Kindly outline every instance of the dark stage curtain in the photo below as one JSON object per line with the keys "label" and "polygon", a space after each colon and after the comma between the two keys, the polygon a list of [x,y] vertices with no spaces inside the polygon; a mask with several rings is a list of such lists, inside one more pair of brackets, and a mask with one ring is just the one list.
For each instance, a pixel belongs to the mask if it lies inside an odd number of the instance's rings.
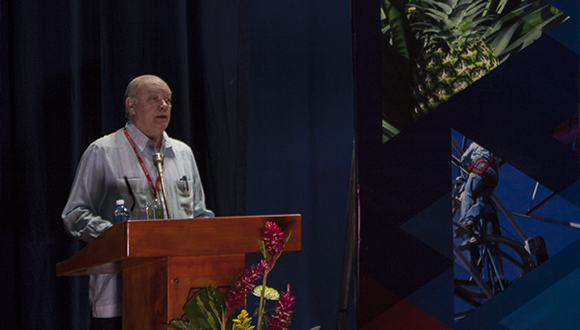
{"label": "dark stage curtain", "polygon": [[174,92],[172,118],[168,134],[191,145],[196,155],[206,192],[208,206],[221,216],[245,214],[246,194],[248,51],[248,3],[243,0],[160,1],[156,0],[85,1],[77,0],[1,0],[0,5],[0,93],[2,101],[0,108],[0,220],[0,324],[3,329],[88,329],[90,313],[87,298],[87,277],[55,278],[55,264],[73,255],[83,245],[65,234],[60,215],[65,204],[80,156],[90,142],[123,126],[125,122],[123,96],[126,85],[135,76],[147,73],[156,74],[165,79]]}

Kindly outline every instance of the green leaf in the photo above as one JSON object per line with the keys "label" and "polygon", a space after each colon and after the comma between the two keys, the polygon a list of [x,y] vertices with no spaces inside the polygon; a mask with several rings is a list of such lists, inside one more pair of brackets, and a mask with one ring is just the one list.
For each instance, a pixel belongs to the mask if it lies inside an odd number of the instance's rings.
{"label": "green leaf", "polygon": [[505,49],[509,46],[511,39],[515,31],[518,27],[518,24],[514,24],[508,28],[504,29],[497,33],[494,39],[487,42],[492,48],[495,54],[499,57],[503,54]]}
{"label": "green leaf", "polygon": [[434,9],[428,8],[427,7],[425,14],[426,16],[431,18],[436,21],[440,21],[447,20],[447,17],[449,17],[440,11]]}
{"label": "green leaf", "polygon": [[230,312],[226,321],[226,325],[225,329],[228,330],[232,330],[234,325],[234,324],[233,320],[236,319],[241,312],[242,311],[238,308],[235,308]]}
{"label": "green leaf", "polygon": [[165,324],[166,329],[167,328],[182,329],[187,329],[189,323],[182,320],[178,320],[174,319],[175,320],[171,320],[169,324]]}
{"label": "green leaf", "polygon": [[389,44],[391,44],[401,56],[407,59],[410,59],[409,44],[407,39],[406,32],[409,28],[409,24],[406,13],[403,6],[395,6],[388,0],[383,0],[381,3],[382,14],[384,18],[382,24],[383,38],[387,38]]}
{"label": "green leaf", "polygon": [[191,323],[186,321],[173,319],[175,320],[171,320],[169,324],[165,325],[165,327],[170,327],[175,329],[184,330],[191,330],[195,329]]}
{"label": "green leaf", "polygon": [[505,7],[508,1],[509,0],[493,0],[489,3],[488,10],[485,14],[486,15],[502,14]]}
{"label": "green leaf", "polygon": [[265,260],[268,260],[269,258],[269,256],[265,247],[265,245],[264,241],[262,241],[258,240],[258,245],[259,243],[260,250]]}
{"label": "green leaf", "polygon": [[192,329],[207,330],[221,330],[221,324],[222,314],[225,309],[225,296],[219,291],[211,287],[208,287],[197,292],[184,306],[184,311],[189,321],[193,325]]}
{"label": "green leaf", "polygon": [[289,240],[291,236],[291,232],[289,232],[285,239],[284,246],[285,248],[285,246]]}
{"label": "green leaf", "polygon": [[[499,60],[502,62],[543,35],[542,34],[547,32],[567,19],[568,17],[560,11],[543,1],[530,1],[521,4],[509,12],[501,14],[504,15],[493,24],[491,29],[486,32],[486,43],[491,46]],[[499,2],[498,6],[505,5]]]}

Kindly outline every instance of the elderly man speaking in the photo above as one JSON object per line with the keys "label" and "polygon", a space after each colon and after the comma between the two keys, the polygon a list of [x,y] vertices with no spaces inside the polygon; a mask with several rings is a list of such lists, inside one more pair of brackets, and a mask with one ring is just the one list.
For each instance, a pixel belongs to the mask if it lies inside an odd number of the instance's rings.
{"label": "elderly man speaking", "polygon": [[[132,219],[143,219],[170,215],[175,218],[214,217],[213,213],[206,208],[204,194],[195,159],[190,147],[183,142],[170,138],[165,131],[170,121],[172,106],[172,93],[167,83],[157,76],[143,75],[134,79],[128,84],[125,95],[125,110],[128,121],[124,127],[91,143],[81,158],[68,200],[62,215],[65,228],[69,234],[89,243],[107,229],[114,225],[113,215],[117,200],[123,199]],[[121,329],[122,299],[121,274],[101,274],[90,276],[89,289],[89,298],[92,310],[91,329]],[[160,191],[160,180],[153,160],[154,154],[160,154],[163,160],[163,171],[167,200],[163,200],[163,195]],[[158,212],[148,213],[153,208]],[[167,210],[161,205],[167,205]]]}

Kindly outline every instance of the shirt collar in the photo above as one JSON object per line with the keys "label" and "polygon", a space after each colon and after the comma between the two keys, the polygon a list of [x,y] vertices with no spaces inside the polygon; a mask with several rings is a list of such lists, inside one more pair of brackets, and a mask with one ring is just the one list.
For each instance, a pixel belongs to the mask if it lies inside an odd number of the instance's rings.
{"label": "shirt collar", "polygon": [[[129,120],[125,126],[135,146],[141,153],[148,147],[154,148],[154,142],[151,140],[143,133],[132,123]],[[170,154],[173,154],[173,150],[171,142],[166,132],[164,130],[163,134],[161,146],[161,153],[166,156]]]}

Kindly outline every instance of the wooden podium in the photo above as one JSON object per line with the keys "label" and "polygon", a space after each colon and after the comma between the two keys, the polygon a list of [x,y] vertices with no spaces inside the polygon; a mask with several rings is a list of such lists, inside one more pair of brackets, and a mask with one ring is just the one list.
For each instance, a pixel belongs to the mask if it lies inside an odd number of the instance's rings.
{"label": "wooden podium", "polygon": [[301,215],[267,215],[184,219],[154,220],[132,220],[117,224],[110,228],[72,257],[56,265],[56,276],[67,276],[123,272],[123,330],[166,329],[163,325],[173,319],[180,319],[191,288],[217,287],[229,287],[245,273],[246,255],[255,256],[257,262],[260,251],[257,241],[262,239],[264,225],[268,221],[276,222],[286,235],[292,233],[284,252],[298,251],[301,247]]}

